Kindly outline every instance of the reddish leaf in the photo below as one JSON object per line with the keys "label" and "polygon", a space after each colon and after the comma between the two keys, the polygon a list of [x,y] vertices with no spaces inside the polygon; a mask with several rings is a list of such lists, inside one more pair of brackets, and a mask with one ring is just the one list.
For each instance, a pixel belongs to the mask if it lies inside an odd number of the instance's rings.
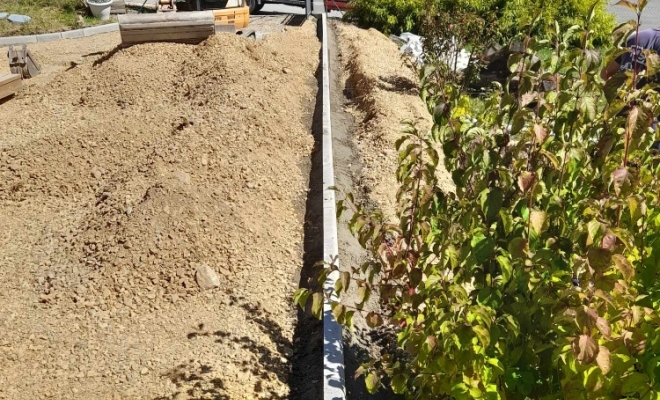
{"label": "reddish leaf", "polygon": [[611,331],[609,323],[605,318],[601,317],[597,317],[596,322],[596,326],[597,328],[605,338],[610,339],[611,335]]}
{"label": "reddish leaf", "polygon": [[592,248],[588,250],[587,257],[590,267],[598,271],[607,268],[611,265],[612,256],[610,251],[606,249],[592,247]]}
{"label": "reddish leaf", "polygon": [[589,364],[593,362],[596,358],[599,351],[599,347],[595,340],[588,335],[581,335],[574,340],[572,345],[572,349],[578,361],[582,364]]}
{"label": "reddish leaf", "polygon": [[547,215],[544,211],[536,210],[532,210],[530,214],[530,223],[531,227],[536,234],[539,235],[546,230],[548,226],[547,219]]}
{"label": "reddish leaf", "polygon": [[383,324],[383,320],[381,316],[373,312],[369,312],[366,318],[367,325],[371,328],[374,328],[379,326]]}
{"label": "reddish leaf", "polygon": [[536,138],[536,139],[540,144],[544,143],[548,136],[547,130],[543,126],[539,124],[535,124],[534,127],[534,131]]}
{"label": "reddish leaf", "polygon": [[634,275],[634,269],[630,262],[622,254],[616,254],[611,257],[616,266],[620,271],[625,279],[628,280]]}
{"label": "reddish leaf", "polygon": [[599,350],[596,359],[597,364],[601,370],[603,375],[607,375],[611,369],[612,363],[611,364],[610,350],[605,347],[599,345]]}
{"label": "reddish leaf", "polygon": [[596,289],[595,293],[594,291],[594,296],[603,300],[609,304],[609,305],[613,306],[615,305],[613,297],[608,293],[605,292],[600,289]]}
{"label": "reddish leaf", "polygon": [[622,189],[631,186],[631,175],[626,167],[620,167],[612,173],[612,181],[614,185],[615,192],[617,195],[620,194]]}
{"label": "reddish leaf", "polygon": [[621,5],[626,7],[633,11],[636,15],[637,11],[637,8],[635,4],[627,0],[621,0],[614,4],[617,5]]}
{"label": "reddish leaf", "polygon": [[616,240],[617,240],[616,236],[612,232],[608,231],[604,236],[601,242],[601,248],[613,251],[616,244]]}
{"label": "reddish leaf", "polygon": [[525,171],[518,178],[518,185],[522,192],[525,193],[529,191],[535,182],[535,178],[536,180],[535,174]]}

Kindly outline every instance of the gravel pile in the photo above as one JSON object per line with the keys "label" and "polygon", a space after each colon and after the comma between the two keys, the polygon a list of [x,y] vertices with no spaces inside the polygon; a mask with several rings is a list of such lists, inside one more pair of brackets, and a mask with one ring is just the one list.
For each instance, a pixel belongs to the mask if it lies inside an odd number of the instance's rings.
{"label": "gravel pile", "polygon": [[[17,318],[0,322],[0,360],[9,356],[11,365],[0,370],[0,398],[116,398],[118,392],[129,398],[271,398],[288,395],[287,374],[294,320],[290,296],[296,285],[293,277],[302,263],[303,220],[312,139],[310,131],[315,95],[319,45],[312,22],[258,42],[228,34],[218,34],[201,45],[147,44],[111,52],[66,71],[44,85],[35,85],[0,108],[0,224],[4,227],[0,265],[0,308]],[[45,334],[49,343],[34,353],[34,335]],[[18,377],[43,369],[45,375],[34,374],[17,385]],[[268,360],[258,356],[263,353],[273,354]],[[135,353],[125,349],[132,342]]]}

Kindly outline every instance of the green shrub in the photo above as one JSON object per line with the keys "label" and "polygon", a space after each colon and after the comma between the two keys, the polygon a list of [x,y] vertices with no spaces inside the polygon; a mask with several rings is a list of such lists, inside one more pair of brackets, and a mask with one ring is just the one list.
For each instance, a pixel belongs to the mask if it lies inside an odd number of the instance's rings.
{"label": "green shrub", "polygon": [[366,28],[374,28],[386,34],[399,34],[403,32],[410,32],[417,33],[419,29],[418,23],[423,9],[424,0],[357,0],[352,3],[354,8],[348,11],[345,18],[353,21]]}
{"label": "green shrub", "polygon": [[[515,92],[508,85],[496,87],[480,111],[455,112],[467,106],[460,84],[447,79],[440,65],[428,64],[420,72],[420,95],[435,123],[429,132],[420,132],[411,121],[396,146],[399,151],[397,218],[366,211],[348,194],[338,210],[351,213],[350,228],[370,255],[369,261],[341,273],[333,291],[341,296],[350,286],[358,286],[358,304],[337,303],[328,293],[314,293],[312,310],[320,317],[324,297],[338,321],[349,326],[356,313],[362,313],[371,327],[385,324],[395,330],[399,353],[382,355],[358,369],[372,393],[385,382],[409,399],[558,400],[654,400],[660,396],[660,156],[649,149],[657,135],[651,127],[652,118],[660,112],[660,96],[650,84],[637,91],[638,74],[622,72],[606,83],[600,79],[601,53],[593,48],[587,29],[555,32],[550,43],[525,34],[523,52],[509,58],[509,67],[519,81]],[[441,190],[438,180],[441,148],[444,165],[455,185],[453,193]],[[361,310],[373,292],[378,295],[382,310],[368,313]],[[650,76],[660,71],[660,57],[649,55]],[[549,45],[556,51],[544,60],[532,56]],[[311,293],[301,288],[294,298],[303,306]],[[320,277],[322,281],[337,267],[329,265]],[[554,77],[555,87],[543,92],[547,80]],[[615,48],[606,55],[606,62],[618,56]],[[575,39],[582,45],[576,49],[569,45]]]}
{"label": "green shrub", "polygon": [[498,13],[501,17],[500,22],[500,28],[504,37],[511,37],[519,32],[519,28],[523,24],[530,23],[534,16],[540,9],[544,13],[536,28],[536,33],[545,37],[553,27],[556,20],[564,30],[573,25],[585,26],[589,12],[596,1],[594,15],[590,23],[590,27],[593,31],[592,38],[596,46],[608,45],[610,35],[615,25],[615,17],[608,12],[608,0],[508,0],[498,5],[499,9]]}
{"label": "green shrub", "polygon": [[[399,34],[405,31],[416,33],[420,31],[421,18],[426,11],[472,13],[487,21],[497,20],[500,28],[500,34],[497,38],[504,42],[520,32],[520,27],[530,22],[532,18],[539,10],[543,10],[543,21],[537,25],[536,35],[547,36],[549,28],[554,28],[554,21],[559,22],[561,28],[566,29],[572,25],[584,25],[593,2],[581,0],[353,0],[354,9],[347,13],[345,18],[356,22],[361,26],[367,28],[375,28],[386,34]],[[609,34],[615,25],[615,19],[607,10],[608,0],[593,0],[598,2],[590,28],[594,31],[594,41],[595,45],[608,44]],[[460,23],[458,18],[455,23]]]}

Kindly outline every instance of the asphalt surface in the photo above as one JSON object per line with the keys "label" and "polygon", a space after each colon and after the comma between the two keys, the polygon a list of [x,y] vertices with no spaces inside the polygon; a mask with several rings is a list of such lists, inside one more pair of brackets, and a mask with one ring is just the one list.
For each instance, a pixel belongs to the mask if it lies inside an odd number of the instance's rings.
{"label": "asphalt surface", "polygon": [[[660,0],[649,0],[647,5],[642,15],[641,22],[641,28],[660,28]],[[615,15],[616,15],[618,23],[623,23],[630,20],[636,20],[636,14],[625,6],[614,6],[619,0],[610,0],[610,4],[609,11]]]}

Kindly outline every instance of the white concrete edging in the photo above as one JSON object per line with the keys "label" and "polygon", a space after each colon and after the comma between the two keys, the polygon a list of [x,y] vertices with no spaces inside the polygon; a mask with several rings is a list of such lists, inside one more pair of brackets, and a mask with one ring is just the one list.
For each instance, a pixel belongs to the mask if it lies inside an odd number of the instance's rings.
{"label": "white concrete edging", "polygon": [[57,40],[79,38],[93,36],[99,34],[112,32],[120,30],[118,23],[111,23],[92,27],[68,31],[62,32],[34,35],[20,36],[0,37],[0,46],[19,45],[33,43],[53,41]]}
{"label": "white concrete edging", "polygon": [[[327,16],[323,11],[321,20],[322,24],[322,119],[323,123],[322,136],[323,182],[323,220],[324,260],[326,265],[330,264],[339,267],[338,252],[337,226],[334,169],[331,124],[329,58]],[[333,316],[329,299],[324,299],[323,313],[323,400],[346,400],[345,383],[345,376],[342,329]],[[336,299],[334,287],[339,275],[339,271],[332,271],[324,283],[323,291],[332,293],[332,298]]]}

